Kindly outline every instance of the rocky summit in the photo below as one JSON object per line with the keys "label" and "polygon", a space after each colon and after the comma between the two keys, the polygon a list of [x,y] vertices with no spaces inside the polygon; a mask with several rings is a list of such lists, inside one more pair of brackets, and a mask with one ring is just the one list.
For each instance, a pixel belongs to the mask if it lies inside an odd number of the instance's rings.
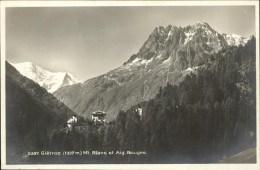
{"label": "rocky summit", "polygon": [[165,28],[161,27],[155,28],[138,52],[134,54],[121,66],[107,73],[88,80],[81,84],[75,84],[60,88],[54,94],[57,98],[78,114],[90,118],[92,111],[99,110],[107,111],[107,119],[111,120],[115,118],[119,110],[125,110],[138,103],[154,98],[160,88],[168,84],[177,85],[182,82],[186,75],[192,72],[196,74],[198,70],[204,67],[205,63],[209,62],[213,54],[235,45],[245,45],[247,38],[233,38],[219,33],[215,30],[207,23],[203,22],[199,22],[191,26],[183,27],[178,27],[170,25]]}

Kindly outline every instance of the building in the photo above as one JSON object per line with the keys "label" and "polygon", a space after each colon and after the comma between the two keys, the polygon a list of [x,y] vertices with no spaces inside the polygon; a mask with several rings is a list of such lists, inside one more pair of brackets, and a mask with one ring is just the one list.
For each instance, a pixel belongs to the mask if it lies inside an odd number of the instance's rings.
{"label": "building", "polygon": [[70,118],[67,122],[67,126],[70,128],[72,128],[72,124],[73,125],[77,123],[77,118],[73,116],[73,117]]}
{"label": "building", "polygon": [[94,111],[96,112],[92,112],[92,121],[96,122],[94,123],[100,122],[98,123],[103,123],[107,120],[104,119],[106,114],[104,111]]}
{"label": "building", "polygon": [[142,116],[142,110],[143,112],[142,108],[136,108],[135,111],[141,118]]}

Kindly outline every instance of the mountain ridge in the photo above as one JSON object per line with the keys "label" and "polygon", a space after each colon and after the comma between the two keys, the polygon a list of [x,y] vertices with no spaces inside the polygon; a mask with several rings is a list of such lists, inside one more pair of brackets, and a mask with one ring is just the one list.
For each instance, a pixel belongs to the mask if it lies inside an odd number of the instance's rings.
{"label": "mountain ridge", "polygon": [[[221,159],[225,159],[223,163],[255,163],[255,152],[240,152],[251,148],[255,148],[256,144],[256,72],[255,64],[256,56],[256,42],[254,37],[245,46],[231,47],[220,51],[216,54],[211,55],[211,60],[201,66],[195,71],[185,76],[183,81],[177,86],[168,84],[164,87],[160,87],[156,95],[153,99],[136,104],[124,111],[120,110],[115,120],[101,126],[98,126],[96,130],[91,129],[88,125],[76,127],[72,134],[67,134],[65,129],[56,132],[53,138],[53,145],[66,150],[70,150],[70,148],[82,148],[81,150],[88,148],[95,150],[123,150],[145,151],[147,155],[135,157],[125,155],[123,158],[113,157],[106,158],[105,161],[123,163],[215,163]],[[136,89],[131,86],[124,91],[131,91]],[[60,138],[64,139],[70,143],[60,142]],[[89,140],[93,135],[95,140]],[[118,101],[114,97],[113,101]],[[77,142],[74,141],[76,136]]]}
{"label": "mountain ridge", "polygon": [[211,60],[213,54],[230,47],[222,34],[219,33],[212,28],[206,22],[201,22],[194,25],[185,27],[178,27],[170,25],[165,28],[163,27],[158,27],[154,29],[137,53],[132,55],[123,65],[102,75],[87,80],[80,85],[74,85],[61,88],[54,93],[57,98],[66,104],[70,108],[82,116],[89,117],[91,112],[97,110],[103,110],[109,113],[107,115],[108,120],[114,119],[120,109],[125,110],[129,108],[133,105],[154,98],[160,87],[164,87],[168,84],[177,85],[183,80],[186,75],[192,72],[195,73],[206,63]]}

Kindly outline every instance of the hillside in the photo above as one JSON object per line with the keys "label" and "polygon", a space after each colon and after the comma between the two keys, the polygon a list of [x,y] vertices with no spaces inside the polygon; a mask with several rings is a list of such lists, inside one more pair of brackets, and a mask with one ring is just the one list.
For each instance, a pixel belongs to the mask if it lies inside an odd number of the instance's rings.
{"label": "hillside", "polygon": [[69,109],[63,104],[56,99],[53,95],[48,93],[48,92],[33,81],[23,76],[12,66],[6,61],[6,131],[9,133],[6,133],[7,164],[16,163],[25,163],[27,158],[27,151],[36,151],[46,149],[48,149],[50,144],[50,140],[54,132],[58,129],[73,115],[75,115],[75,113]]}
{"label": "hillside", "polygon": [[[145,151],[147,155],[137,156],[127,155],[123,157],[117,155],[112,157],[97,157],[101,162],[108,163],[214,163],[224,158],[233,158],[232,155],[248,149],[256,147],[256,68],[255,64],[256,56],[256,43],[253,36],[244,46],[233,47],[219,51],[218,53],[211,55],[210,59],[205,63],[203,67],[196,72],[188,74],[179,85],[174,86],[168,83],[165,87],[159,89],[158,92],[154,98],[133,106],[125,111],[119,111],[116,119],[102,126],[97,126],[89,124],[75,127],[71,132],[66,132],[66,128],[56,131],[52,139],[52,145],[60,149],[88,149],[102,151],[131,151],[136,152],[141,151]],[[83,161],[76,157],[72,162],[84,161],[94,163],[93,157],[86,157]],[[248,163],[248,159],[233,159],[240,163]],[[61,137],[65,142],[61,144],[58,142]],[[255,162],[255,160],[250,158],[250,162]],[[78,141],[75,144],[75,135]],[[141,115],[138,110],[142,110]]]}

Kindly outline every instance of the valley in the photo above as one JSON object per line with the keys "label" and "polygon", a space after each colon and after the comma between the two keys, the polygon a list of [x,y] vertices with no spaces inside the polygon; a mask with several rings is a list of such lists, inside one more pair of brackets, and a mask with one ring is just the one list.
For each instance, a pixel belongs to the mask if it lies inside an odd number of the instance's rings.
{"label": "valley", "polygon": [[[23,76],[23,72],[6,61],[6,75],[7,141],[8,159],[10,164],[24,164],[31,163],[35,164],[48,163],[117,163],[124,164],[135,163],[139,164],[182,163],[215,163],[224,158],[229,158],[223,162],[233,161],[232,155],[248,149],[256,147],[256,37],[245,38],[235,35],[220,34],[203,21],[190,26],[182,27],[171,26],[155,28],[138,52],[134,54],[124,63],[119,67],[104,74],[79,83],[70,74],[64,73],[58,83],[54,80],[55,88],[49,88],[41,81],[27,75]],[[70,151],[97,151],[97,153],[104,153],[108,151],[129,153],[133,154],[107,156],[103,154],[96,154],[96,158],[88,155],[71,157],[39,156],[27,156],[27,150],[38,152],[48,150],[53,152]],[[23,69],[31,73],[33,68],[40,68],[29,63],[29,68]],[[238,163],[247,163],[246,159],[241,159]],[[138,156],[138,152],[147,153]]]}

